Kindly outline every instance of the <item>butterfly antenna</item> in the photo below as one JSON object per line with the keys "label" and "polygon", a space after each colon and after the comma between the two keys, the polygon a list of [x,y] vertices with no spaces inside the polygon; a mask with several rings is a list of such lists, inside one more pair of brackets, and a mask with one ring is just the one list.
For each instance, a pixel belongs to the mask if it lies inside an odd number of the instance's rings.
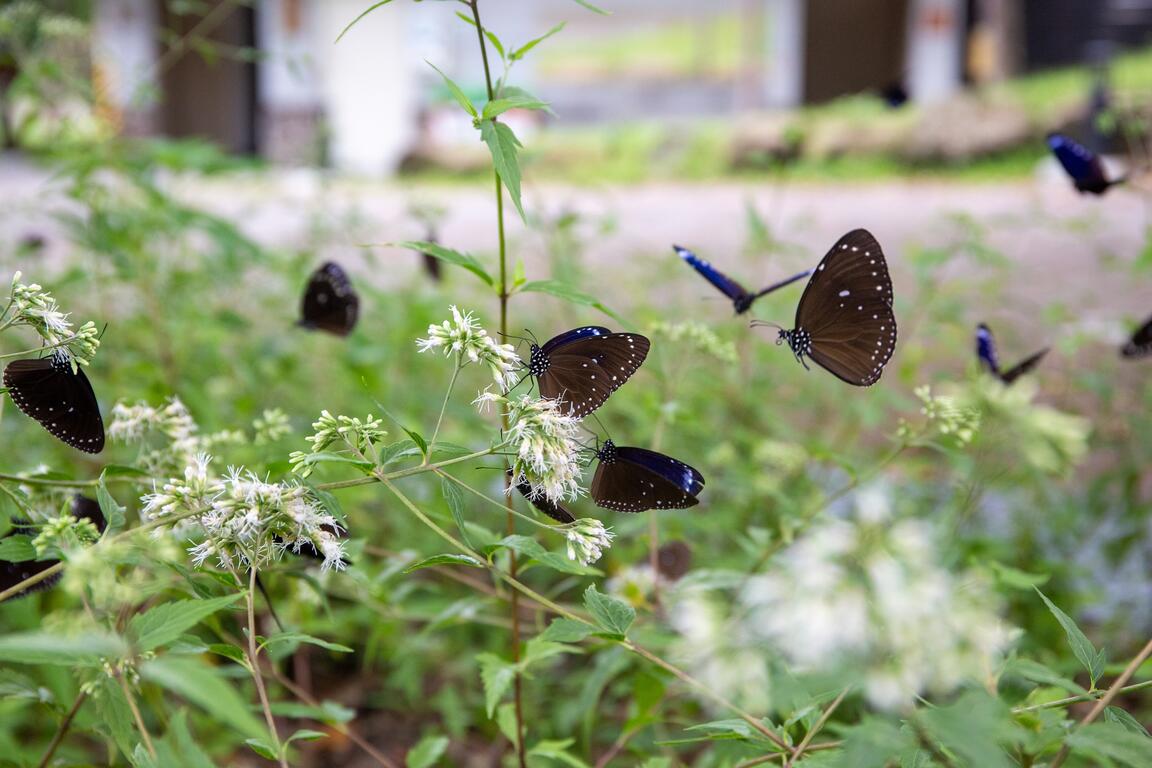
{"label": "butterfly antenna", "polygon": [[752,319],[749,324],[750,327],[773,327],[781,331],[785,330],[783,327],[776,323],[757,319]]}
{"label": "butterfly antenna", "polygon": [[530,340],[524,337],[514,335],[502,332],[498,332],[503,338],[508,339],[514,339],[520,342],[529,342]]}
{"label": "butterfly antenna", "polygon": [[108,323],[106,321],[97,336],[97,340],[101,340],[108,327]]}

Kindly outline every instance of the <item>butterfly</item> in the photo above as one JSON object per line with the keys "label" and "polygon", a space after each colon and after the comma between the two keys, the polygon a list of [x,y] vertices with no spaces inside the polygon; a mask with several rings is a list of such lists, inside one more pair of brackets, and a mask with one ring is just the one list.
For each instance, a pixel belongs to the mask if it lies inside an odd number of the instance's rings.
{"label": "butterfly", "polygon": [[[894,350],[897,336],[897,328],[892,306],[893,297],[892,284],[881,247],[872,235],[864,229],[856,229],[843,236],[826,255],[814,271],[799,301],[793,330],[780,329],[777,344],[786,341],[799,362],[807,369],[804,358],[808,357],[843,381],[856,386],[870,386],[879,379]],[[753,321],[753,325],[770,325],[761,321]]]}
{"label": "butterfly", "polygon": [[1152,354],[1152,316],[1143,325],[1134,332],[1129,342],[1121,349],[1121,356],[1131,358],[1142,357]]}
{"label": "butterfly", "polygon": [[1047,137],[1048,145],[1072,180],[1077,191],[1102,195],[1109,187],[1126,181],[1126,176],[1109,181],[1100,157],[1077,141],[1058,133],[1050,133]]}
{"label": "butterfly", "polygon": [[650,348],[650,342],[646,337],[633,333],[614,333],[604,327],[584,326],[559,334],[541,345],[531,344],[528,371],[537,381],[541,397],[559,400],[562,412],[580,419],[600,407],[610,395],[630,378],[644,361]]}
{"label": "butterfly", "polygon": [[[428,277],[435,282],[439,283],[442,279],[440,260],[428,252],[421,252],[422,262],[424,270]],[[429,232],[425,241],[434,245],[440,244],[435,232]]]}
{"label": "butterfly", "polygon": [[649,509],[679,509],[695,506],[698,502],[697,496],[705,485],[704,477],[694,468],[667,455],[637,447],[616,446],[611,440],[606,440],[596,452],[596,457],[599,461],[590,490],[590,495],[597,506],[618,511],[637,512]]}
{"label": "butterfly", "polygon": [[[0,561],[0,592],[9,589],[29,578],[46,570],[60,561],[55,559],[48,560]],[[106,521],[97,502],[90,498],[77,494],[72,499],[72,515],[79,519],[87,518],[92,521],[102,534],[106,528]],[[33,592],[47,589],[55,585],[60,579],[62,574],[58,571],[56,574],[44,579],[12,596],[13,598],[27,596]],[[3,538],[18,535],[33,537],[38,533],[38,529],[26,521],[13,518],[12,523],[13,527]]]}
{"label": "butterfly", "polygon": [[991,331],[987,325],[981,323],[977,326],[976,337],[976,350],[979,361],[985,369],[1006,384],[1010,384],[1022,375],[1034,369],[1050,349],[1045,348],[1028,357],[1007,371],[1001,371],[997,355],[993,336]]}
{"label": "butterfly", "polygon": [[359,299],[345,271],[335,262],[326,262],[311,275],[302,300],[300,326],[311,329],[317,329],[341,336],[347,336],[355,327],[358,317]]}
{"label": "butterfly", "polygon": [[[575,522],[576,518],[563,506],[546,498],[543,494],[539,494],[522,474],[519,481],[514,483],[514,487],[539,511],[558,522],[565,524]],[[513,471],[509,468],[506,472],[509,477],[513,477]]]}
{"label": "butterfly", "polygon": [[673,248],[679,256],[732,301],[737,315],[747,311],[756,299],[810,275],[812,271],[808,270],[771,285],[755,293],[750,292],[739,283],[720,272],[708,262],[698,257],[692,252],[674,244]]}
{"label": "butterfly", "polygon": [[38,422],[54,436],[71,446],[87,453],[100,453],[105,443],[104,428],[97,400],[88,378],[79,366],[73,369],[73,363],[67,353],[57,350],[45,358],[15,360],[4,369],[3,382],[13,401],[21,411]]}

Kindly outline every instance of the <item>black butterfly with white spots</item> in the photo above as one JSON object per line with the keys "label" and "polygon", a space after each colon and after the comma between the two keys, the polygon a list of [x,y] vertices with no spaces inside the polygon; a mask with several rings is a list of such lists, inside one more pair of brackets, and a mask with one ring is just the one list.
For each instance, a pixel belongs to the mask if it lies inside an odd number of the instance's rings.
{"label": "black butterfly with white spots", "polygon": [[[516,490],[534,507],[539,511],[558,522],[565,524],[575,522],[576,518],[562,505],[549,499],[541,493],[540,494],[522,474],[519,481],[514,483]],[[513,470],[509,469],[505,471],[509,478],[513,477]]]}
{"label": "black butterfly with white spots", "polygon": [[101,452],[105,443],[105,433],[97,399],[90,382],[79,365],[75,365],[68,354],[58,349],[45,358],[14,360],[4,369],[3,382],[12,400],[21,411],[38,422],[55,437],[75,448],[93,454]]}
{"label": "black butterfly with white spots", "polygon": [[597,506],[618,511],[638,512],[650,509],[680,509],[695,506],[699,501],[697,497],[705,485],[704,477],[691,466],[664,454],[637,447],[617,446],[609,439],[595,453],[599,461],[590,490],[590,495]]}
{"label": "black butterfly with white spots", "polygon": [[601,326],[584,326],[559,334],[541,345],[531,344],[528,368],[529,374],[536,378],[541,397],[557,400],[563,413],[580,419],[597,409],[636,372],[644,361],[650,348],[650,342],[646,337],[633,333],[615,333]]}
{"label": "black butterfly with white spots", "polygon": [[976,337],[976,350],[978,358],[983,368],[1006,384],[1011,384],[1018,378],[1034,369],[1048,352],[1050,348],[1045,348],[1031,355],[1008,370],[1001,370],[998,359],[994,338],[990,329],[986,324],[981,323],[977,326]]}
{"label": "black butterfly with white spots", "polygon": [[345,271],[335,262],[326,262],[311,275],[302,300],[300,326],[310,329],[318,329],[340,336],[347,336],[354,328],[358,319],[359,299]]}
{"label": "black butterfly with white spots", "polygon": [[[794,329],[780,329],[777,343],[787,342],[798,361],[806,368],[805,358],[809,358],[845,382],[857,386],[869,386],[878,381],[895,348],[897,330],[893,307],[892,283],[881,247],[868,230],[856,229],[841,237],[814,270],[797,307]],[[753,321],[753,325],[771,325],[762,321]]]}
{"label": "black butterfly with white spots", "polygon": [[[50,559],[46,560],[0,561],[0,592],[9,589],[57,564],[59,560]],[[90,519],[102,534],[106,529],[106,520],[97,502],[90,498],[77,494],[72,499],[72,515],[78,519]],[[62,574],[58,572],[13,595],[11,599],[27,596],[33,592],[51,588],[61,579]],[[38,532],[37,527],[25,521],[13,518],[12,528],[4,537],[19,535],[34,537]]]}
{"label": "black butterfly with white spots", "polygon": [[738,282],[717,270],[711,263],[696,256],[693,252],[678,245],[671,246],[680,257],[732,301],[737,314],[742,314],[748,311],[755,300],[776,290],[810,275],[812,270],[807,270],[768,286],[757,292],[751,292]]}

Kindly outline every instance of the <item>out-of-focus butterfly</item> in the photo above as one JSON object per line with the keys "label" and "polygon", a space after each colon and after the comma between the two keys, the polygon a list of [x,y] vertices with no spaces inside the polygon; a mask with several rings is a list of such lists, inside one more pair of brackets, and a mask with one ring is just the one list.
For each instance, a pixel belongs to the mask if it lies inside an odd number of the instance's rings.
{"label": "out-of-focus butterfly", "polygon": [[78,364],[74,369],[72,359],[63,350],[56,350],[44,358],[14,360],[4,369],[3,382],[10,396],[19,409],[38,422],[55,437],[75,448],[88,453],[99,453],[104,448],[105,438],[103,424],[97,400],[89,380]]}
{"label": "out-of-focus butterfly", "polygon": [[[431,280],[438,283],[442,281],[441,264],[440,260],[427,251],[421,251],[422,263],[425,272]],[[434,245],[438,245],[439,241],[434,231],[429,231],[425,241]]]}
{"label": "out-of-focus butterfly", "polygon": [[597,506],[618,511],[638,512],[650,509],[679,509],[694,506],[698,503],[698,496],[705,484],[703,476],[691,466],[664,454],[637,447],[616,446],[611,440],[606,440],[596,452],[596,457],[599,461],[590,490],[590,495]]}
{"label": "out-of-focus butterfly", "polygon": [[1049,147],[1072,180],[1075,187],[1079,192],[1101,195],[1110,187],[1126,181],[1126,175],[1116,179],[1108,179],[1104,166],[1099,156],[1078,142],[1062,134],[1050,133],[1046,139]]}
{"label": "out-of-focus butterfly", "polygon": [[302,299],[300,326],[310,329],[317,329],[341,336],[347,336],[355,327],[358,317],[359,299],[345,271],[335,262],[327,262],[312,273]]}
{"label": "out-of-focus butterfly", "polygon": [[1130,339],[1121,350],[1121,356],[1129,358],[1135,358],[1142,357],[1152,354],[1152,316],[1144,324],[1135,331]]}
{"label": "out-of-focus butterfly", "polygon": [[[51,559],[47,560],[0,561],[0,592],[9,589],[57,564],[60,560]],[[106,521],[97,502],[90,498],[77,494],[72,499],[72,515],[78,519],[89,519],[102,534],[106,528]],[[55,585],[60,579],[62,574],[58,572],[11,596],[15,598],[27,596],[33,592],[47,589]],[[37,527],[25,521],[13,518],[12,523],[13,527],[3,538],[16,535],[35,536],[38,531]]]}
{"label": "out-of-focus butterfly", "polygon": [[[563,506],[546,498],[542,493],[538,493],[528,480],[521,475],[518,482],[514,482],[514,486],[519,493],[524,496],[527,501],[540,512],[557,521],[565,524],[575,522],[576,518]],[[513,471],[509,468],[507,475],[513,478]]]}
{"label": "out-of-focus butterfly", "polygon": [[[794,328],[790,330],[780,328],[777,343],[787,342],[798,361],[806,368],[806,356],[845,382],[858,386],[870,386],[878,380],[893,353],[897,337],[897,328],[892,306],[893,298],[892,283],[881,247],[872,235],[864,229],[855,229],[839,239],[813,272],[797,307]],[[753,325],[775,325],[761,321],[753,321]]]}
{"label": "out-of-focus butterfly", "polygon": [[739,283],[720,272],[711,263],[696,256],[693,252],[678,245],[672,245],[673,248],[679,256],[732,301],[737,315],[747,311],[755,300],[776,290],[810,275],[812,270],[803,271],[754,293],[749,291]]}
{"label": "out-of-focus butterfly", "polygon": [[1034,369],[1048,352],[1050,348],[1045,348],[1033,354],[1006,371],[1001,370],[998,359],[993,334],[986,324],[981,323],[977,326],[976,337],[976,350],[978,358],[983,368],[1006,384],[1010,384],[1022,375]]}
{"label": "out-of-focus butterfly", "polygon": [[661,546],[657,552],[657,569],[659,574],[672,581],[680,579],[690,570],[692,562],[692,550],[685,541],[675,540]]}
{"label": "out-of-focus butterfly", "polygon": [[599,408],[609,396],[632,376],[644,361],[650,348],[650,342],[646,337],[633,333],[614,333],[604,327],[584,326],[559,334],[541,345],[531,344],[528,371],[537,381],[541,397],[558,400],[563,413],[580,418]]}

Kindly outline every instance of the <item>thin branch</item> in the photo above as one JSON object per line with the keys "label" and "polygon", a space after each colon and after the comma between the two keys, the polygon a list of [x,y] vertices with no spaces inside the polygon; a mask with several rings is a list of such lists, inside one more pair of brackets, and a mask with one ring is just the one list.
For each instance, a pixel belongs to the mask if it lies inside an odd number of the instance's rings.
{"label": "thin branch", "polygon": [[816,722],[793,751],[791,758],[787,761],[786,766],[794,766],[804,753],[814,737],[825,725],[830,717],[842,702],[847,694],[849,689],[845,688],[831,703],[824,711]]}
{"label": "thin branch", "polygon": [[62,742],[79,710],[87,698],[86,692],[81,690],[71,707],[58,727],[37,768],[47,768],[56,750]]}
{"label": "thin branch", "polygon": [[262,710],[273,741],[281,768],[289,768],[286,758],[284,747],[280,739],[260,670],[256,640],[255,605],[255,598],[257,571],[256,567],[249,567],[249,584],[246,594],[248,634],[248,648],[247,652],[250,669],[261,703]]}

